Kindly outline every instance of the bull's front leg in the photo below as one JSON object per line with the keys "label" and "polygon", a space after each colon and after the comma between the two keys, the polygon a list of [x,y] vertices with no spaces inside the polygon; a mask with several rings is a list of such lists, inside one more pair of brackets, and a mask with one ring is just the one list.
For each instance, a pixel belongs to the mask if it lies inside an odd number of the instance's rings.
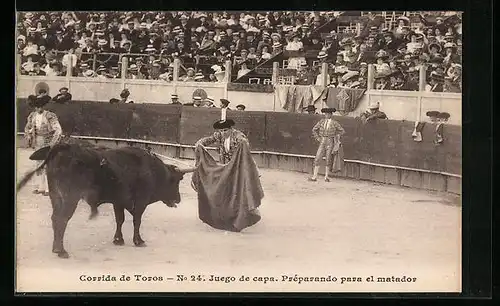
{"label": "bull's front leg", "polygon": [[113,204],[114,211],[116,223],[116,230],[114,236],[113,243],[116,245],[124,245],[124,241],[122,231],[122,226],[124,222],[125,218],[124,211],[124,207],[120,205],[116,204]]}
{"label": "bull's front leg", "polygon": [[141,237],[140,232],[140,228],[142,216],[144,212],[145,208],[146,205],[138,205],[136,204],[133,211],[132,216],[133,214],[133,222],[134,228],[133,241],[136,247],[141,247],[145,246],[145,242]]}

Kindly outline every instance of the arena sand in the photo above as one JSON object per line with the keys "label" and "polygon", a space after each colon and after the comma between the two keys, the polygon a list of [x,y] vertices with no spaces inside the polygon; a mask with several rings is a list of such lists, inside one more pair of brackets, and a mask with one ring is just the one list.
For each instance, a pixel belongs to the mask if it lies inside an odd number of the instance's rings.
{"label": "arena sand", "polygon": [[[446,194],[359,181],[334,179],[329,183],[319,181],[315,183],[307,182],[305,174],[261,169],[261,179],[265,194],[260,211],[263,217],[260,223],[239,233],[229,233],[211,228],[198,220],[196,194],[190,186],[191,175],[187,175],[181,184],[182,201],[177,208],[170,208],[160,202],[150,205],[143,218],[141,231],[147,247],[135,248],[132,242],[132,218],[128,213],[123,228],[125,246],[114,246],[112,242],[115,226],[112,206],[108,204],[101,205],[98,219],[88,221],[89,207],[82,201],[69,223],[65,238],[65,246],[71,257],[67,259],[60,259],[52,252],[51,204],[48,197],[32,194],[32,181],[17,196],[16,237],[17,291],[28,292],[102,292],[106,291],[145,292],[204,292],[215,291],[238,292],[285,292],[289,291],[318,292],[424,292],[459,292],[461,288],[461,212],[460,197]],[[27,150],[19,148],[17,168],[19,176],[33,167]],[[412,282],[377,282],[377,277],[415,278]],[[89,277],[97,277],[105,275],[115,276],[118,281],[81,281]],[[304,282],[304,277],[329,277],[336,277],[337,281]],[[210,275],[230,277],[217,282],[209,281]],[[136,281],[135,275],[154,277],[146,281]],[[121,275],[129,276],[131,281],[119,281]],[[184,275],[188,280],[177,281],[178,274]],[[243,274],[249,281],[239,281]],[[374,282],[368,281],[370,276],[374,276]],[[191,281],[191,275],[200,280]]]}

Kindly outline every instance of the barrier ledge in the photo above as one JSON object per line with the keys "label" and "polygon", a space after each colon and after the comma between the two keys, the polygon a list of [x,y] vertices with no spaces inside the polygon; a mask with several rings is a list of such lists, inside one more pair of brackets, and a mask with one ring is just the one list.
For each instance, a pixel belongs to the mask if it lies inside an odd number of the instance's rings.
{"label": "barrier ledge", "polygon": [[391,90],[381,90],[371,89],[366,91],[365,95],[366,94],[373,96],[390,96],[413,97],[423,97],[430,98],[451,99],[462,99],[462,93],[440,92],[427,92],[413,91]]}
{"label": "barrier ledge", "polygon": [[124,84],[139,85],[160,85],[175,86],[192,87],[201,88],[199,87],[208,88],[225,88],[227,84],[216,82],[191,82],[175,81],[177,82],[172,81],[168,82],[160,80],[137,79],[124,79]]}
{"label": "barrier ledge", "polygon": [[[374,163],[356,160],[352,160],[344,159],[345,165],[342,173],[333,174],[336,177],[359,180],[365,180],[392,185],[436,191],[443,191],[457,194],[461,194],[461,175],[443,172]],[[311,155],[306,155],[265,151],[251,151],[252,155],[256,160],[257,165],[262,168],[280,169],[304,173],[312,173],[312,161],[315,157]],[[188,145],[173,143],[167,143],[136,139],[128,139],[88,136],[71,135],[71,137],[79,139],[92,140],[96,143],[103,142],[112,147],[120,147],[137,144],[156,148],[174,158],[192,160],[194,157],[194,145]],[[181,154],[180,150],[191,151],[191,154]],[[215,147],[207,147],[208,150],[217,152]],[[24,136],[24,132],[18,132],[17,136]],[[321,167],[320,174],[324,174],[324,167]],[[440,184],[434,184],[430,182],[437,182]]]}

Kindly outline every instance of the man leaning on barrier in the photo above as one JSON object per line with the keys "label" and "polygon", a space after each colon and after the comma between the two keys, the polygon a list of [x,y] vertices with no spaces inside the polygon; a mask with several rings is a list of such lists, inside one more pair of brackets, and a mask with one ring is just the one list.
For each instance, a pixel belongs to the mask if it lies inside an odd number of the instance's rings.
{"label": "man leaning on barrier", "polygon": [[341,125],[337,121],[332,118],[332,114],[337,110],[334,108],[324,108],[320,111],[325,114],[325,118],[322,119],[313,127],[312,132],[313,136],[319,143],[319,145],[314,162],[313,176],[308,179],[310,181],[317,181],[317,177],[319,172],[320,163],[324,155],[326,157],[325,178],[325,182],[330,182],[329,177],[330,167],[332,164],[332,154],[340,149],[340,138],[345,132]]}
{"label": "man leaning on barrier", "polygon": [[379,119],[387,119],[387,118],[386,114],[378,109],[380,108],[380,104],[381,103],[377,102],[375,103],[371,103],[368,108],[369,110],[364,112],[360,115],[360,119],[364,122],[362,123],[366,123],[369,121],[373,121]]}

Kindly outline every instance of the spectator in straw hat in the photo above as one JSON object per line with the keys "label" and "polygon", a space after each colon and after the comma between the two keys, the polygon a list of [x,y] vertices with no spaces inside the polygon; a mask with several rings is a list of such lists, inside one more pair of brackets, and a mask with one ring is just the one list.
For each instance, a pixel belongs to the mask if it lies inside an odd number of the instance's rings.
{"label": "spectator in straw hat", "polygon": [[[346,88],[351,88],[354,82],[357,82],[357,80],[359,77],[359,72],[357,71],[349,71],[343,75],[341,79],[342,79],[342,84],[344,85],[340,86]],[[359,87],[359,83],[358,81],[358,85]]]}
{"label": "spectator in straw hat", "polygon": [[29,73],[30,76],[46,76],[46,75],[45,71],[41,69],[40,64],[38,62],[34,62],[33,67],[33,71],[32,69]]}
{"label": "spectator in straw hat", "polygon": [[64,104],[72,100],[72,95],[68,92],[68,88],[66,87],[62,87],[59,91],[59,92],[60,93],[53,97],[52,101],[53,101],[56,103]]}
{"label": "spectator in straw hat", "polygon": [[197,82],[204,82],[205,77],[202,72],[197,72],[194,77],[194,81]]}
{"label": "spectator in straw hat", "polygon": [[282,52],[283,48],[282,50],[283,45],[279,42],[274,42],[272,46],[272,55],[274,56]]}
{"label": "spectator in straw hat", "polygon": [[112,66],[110,69],[110,73],[108,74],[108,78],[113,78],[111,79],[120,78],[120,74],[119,67],[117,66]]}
{"label": "spectator in straw hat", "polygon": [[208,96],[207,96],[203,102],[202,105],[204,107],[211,108],[215,107],[214,102],[215,101],[212,97]]}
{"label": "spectator in straw hat", "polygon": [[195,69],[190,67],[186,69],[186,74],[182,79],[182,81],[189,82],[194,82],[195,80]]}
{"label": "spectator in straw hat", "polygon": [[430,76],[430,80],[429,84],[426,85],[426,91],[431,92],[443,92],[444,75],[443,74],[439,72],[433,71]]}
{"label": "spectator in straw hat", "polygon": [[448,66],[452,63],[460,63],[461,61],[460,57],[457,53],[457,45],[454,43],[446,43],[444,44],[445,54],[446,52],[443,62],[444,65]]}
{"label": "spectator in straw hat", "polygon": [[309,114],[316,114],[316,107],[313,105],[309,105],[303,108],[303,110],[304,110]]}
{"label": "spectator in straw hat", "polygon": [[202,105],[202,97],[200,96],[194,96],[193,99],[193,107],[201,107]]}
{"label": "spectator in straw hat", "polygon": [[326,61],[328,57],[328,55],[326,51],[321,50],[318,54],[317,59],[321,62],[326,62]]}
{"label": "spectator in straw hat", "polygon": [[136,64],[131,64],[128,68],[127,70],[128,72],[127,78],[132,79],[139,79],[138,76],[138,68]]}
{"label": "spectator in straw hat", "polygon": [[171,94],[171,103],[169,104],[178,105],[182,105],[182,104],[179,100],[179,98],[177,94]]}
{"label": "spectator in straw hat", "polygon": [[382,119],[387,119],[387,118],[386,114],[379,109],[380,107],[380,103],[378,102],[374,102],[376,103],[370,103],[368,107],[368,110],[361,114],[360,116],[361,120],[365,123],[369,121],[377,120]]}
{"label": "spectator in straw hat", "polygon": [[408,17],[402,16],[401,16],[397,18],[397,22],[398,24],[394,32],[398,35],[402,35],[403,33],[403,28],[404,28],[410,25],[410,21]]}
{"label": "spectator in straw hat", "polygon": [[159,60],[154,60],[151,64],[149,69],[148,72],[148,79],[154,80],[158,80],[159,78],[160,73],[161,69],[161,65]]}
{"label": "spectator in straw hat", "polygon": [[[50,97],[42,95],[36,98],[33,104],[34,104],[35,110],[29,114],[24,131],[29,144],[36,150],[46,146],[53,146],[60,141],[62,134],[62,129],[57,116],[53,113],[44,109],[45,105],[49,102]],[[38,183],[33,192],[33,193],[48,196],[49,192],[45,170],[42,167],[37,173]]]}
{"label": "spectator in straw hat", "polygon": [[236,110],[241,111],[245,111],[246,107],[245,105],[241,104],[240,104],[236,106]]}
{"label": "spectator in straw hat", "polygon": [[97,70],[96,73],[97,74],[96,77],[100,79],[107,79],[107,69],[104,65],[100,65]]}
{"label": "spectator in straw hat", "polygon": [[440,53],[442,48],[441,46],[442,45],[437,42],[430,42],[428,46],[428,51],[430,56],[434,56],[436,54]]}

